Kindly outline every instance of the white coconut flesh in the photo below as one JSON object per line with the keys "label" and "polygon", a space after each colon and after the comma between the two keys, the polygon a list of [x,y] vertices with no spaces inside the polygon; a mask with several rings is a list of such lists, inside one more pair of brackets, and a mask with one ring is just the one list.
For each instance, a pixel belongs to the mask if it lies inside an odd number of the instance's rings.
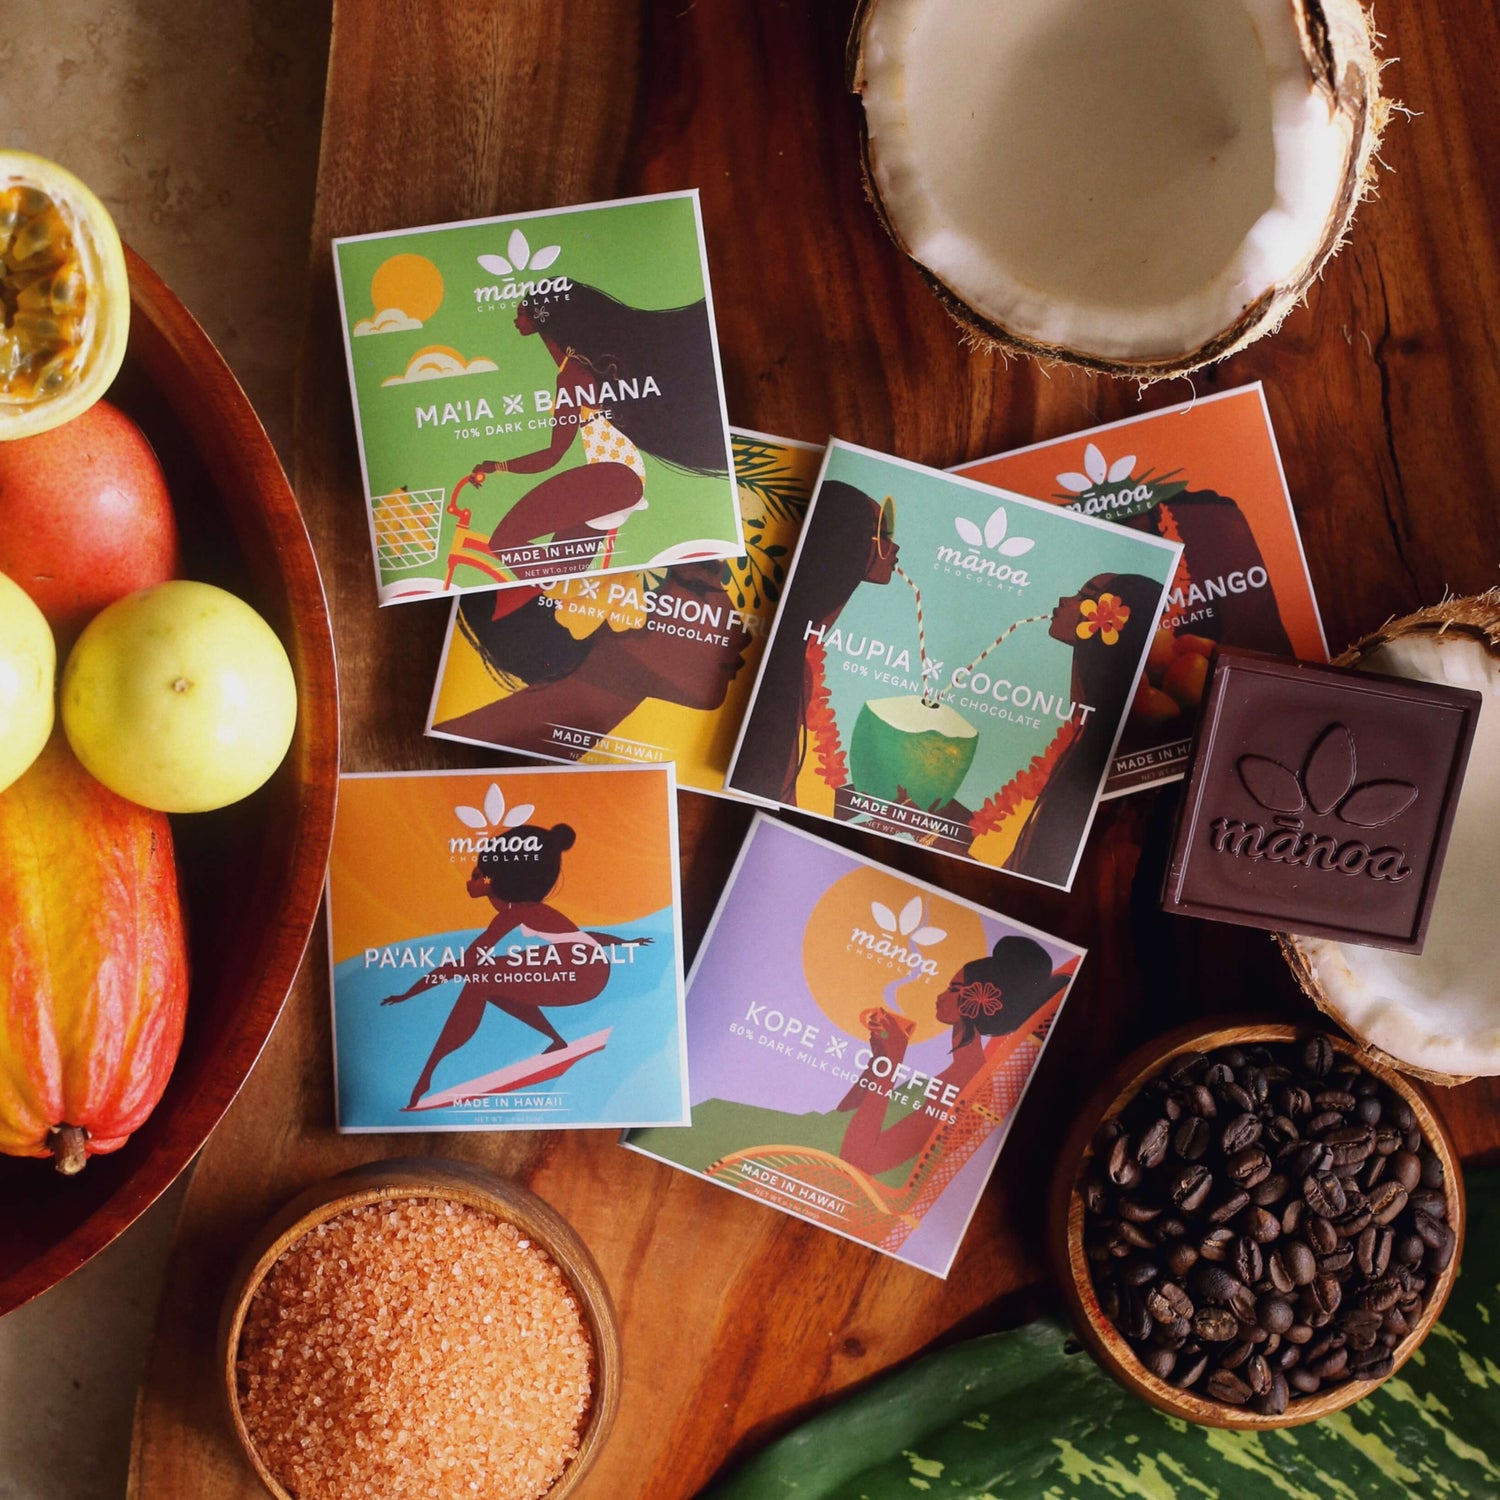
{"label": "white coconut flesh", "polygon": [[1500,941],[1496,934],[1496,884],[1500,860],[1500,661],[1472,638],[1426,634],[1400,636],[1359,660],[1361,670],[1446,683],[1485,694],[1422,954],[1412,955],[1298,935],[1292,939],[1324,1004],[1359,1038],[1383,1050],[1397,1061],[1429,1072],[1462,1076],[1500,1074]]}
{"label": "white coconut flesh", "polygon": [[[1175,362],[1214,343],[1268,296],[1287,291],[1284,313],[1343,232],[1369,128],[1368,112],[1346,108],[1309,64],[1299,20],[1303,0],[871,0],[854,81],[864,97],[869,173],[897,241],[982,322],[1028,343],[1108,363]],[[1355,4],[1353,22],[1329,33],[1364,45],[1356,64],[1374,77],[1363,13]],[[1352,0],[1325,0],[1324,10],[1349,9]]]}

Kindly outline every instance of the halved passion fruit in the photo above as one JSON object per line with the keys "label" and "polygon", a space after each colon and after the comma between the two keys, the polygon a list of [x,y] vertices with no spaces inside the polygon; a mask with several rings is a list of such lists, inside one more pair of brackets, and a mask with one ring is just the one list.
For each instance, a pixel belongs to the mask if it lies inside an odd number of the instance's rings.
{"label": "halved passion fruit", "polygon": [[51,161],[21,151],[0,151],[0,440],[26,436],[63,424],[92,405],[111,384],[123,359],[128,333],[129,293],[122,245],[110,215],[94,194],[73,175]]}

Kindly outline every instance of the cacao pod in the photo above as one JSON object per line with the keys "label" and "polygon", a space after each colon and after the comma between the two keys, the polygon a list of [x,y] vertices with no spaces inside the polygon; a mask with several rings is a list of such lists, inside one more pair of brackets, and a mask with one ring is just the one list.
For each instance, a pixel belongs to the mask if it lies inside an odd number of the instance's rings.
{"label": "cacao pod", "polygon": [[188,990],[188,962],[170,827],[166,816],[132,804],[96,782],[75,759],[61,735],[55,735],[30,769],[0,796],[0,1153],[51,1158],[69,1176],[82,1168],[87,1156],[117,1150],[160,1100],[181,1043]]}

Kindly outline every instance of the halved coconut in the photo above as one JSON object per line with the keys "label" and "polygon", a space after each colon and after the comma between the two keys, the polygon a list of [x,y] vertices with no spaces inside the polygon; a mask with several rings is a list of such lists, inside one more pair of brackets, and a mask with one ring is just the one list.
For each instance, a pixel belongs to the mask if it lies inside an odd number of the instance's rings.
{"label": "halved coconut", "polygon": [[866,189],[894,241],[922,268],[956,319],[981,343],[1140,378],[1173,376],[1220,358],[1274,329],[1299,301],[1344,236],[1373,175],[1372,159],[1388,109],[1380,95],[1371,21],[1360,0],[862,0],[850,38],[850,84],[864,99]]}
{"label": "halved coconut", "polygon": [[1475,689],[1485,694],[1422,954],[1412,955],[1297,935],[1280,935],[1281,948],[1305,992],[1350,1033],[1402,1069],[1437,1083],[1454,1084],[1475,1076],[1500,1074],[1500,966],[1496,963],[1495,891],[1500,872],[1500,709],[1500,589],[1429,608],[1390,623],[1337,658],[1337,665]]}

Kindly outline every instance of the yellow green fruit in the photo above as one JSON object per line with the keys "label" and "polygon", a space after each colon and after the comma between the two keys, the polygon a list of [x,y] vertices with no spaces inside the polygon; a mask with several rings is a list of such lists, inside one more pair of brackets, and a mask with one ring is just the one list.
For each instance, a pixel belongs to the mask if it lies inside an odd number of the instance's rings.
{"label": "yellow green fruit", "polygon": [[34,601],[10,578],[0,573],[0,792],[13,783],[27,770],[45,745],[54,723],[55,644],[50,627]]}

